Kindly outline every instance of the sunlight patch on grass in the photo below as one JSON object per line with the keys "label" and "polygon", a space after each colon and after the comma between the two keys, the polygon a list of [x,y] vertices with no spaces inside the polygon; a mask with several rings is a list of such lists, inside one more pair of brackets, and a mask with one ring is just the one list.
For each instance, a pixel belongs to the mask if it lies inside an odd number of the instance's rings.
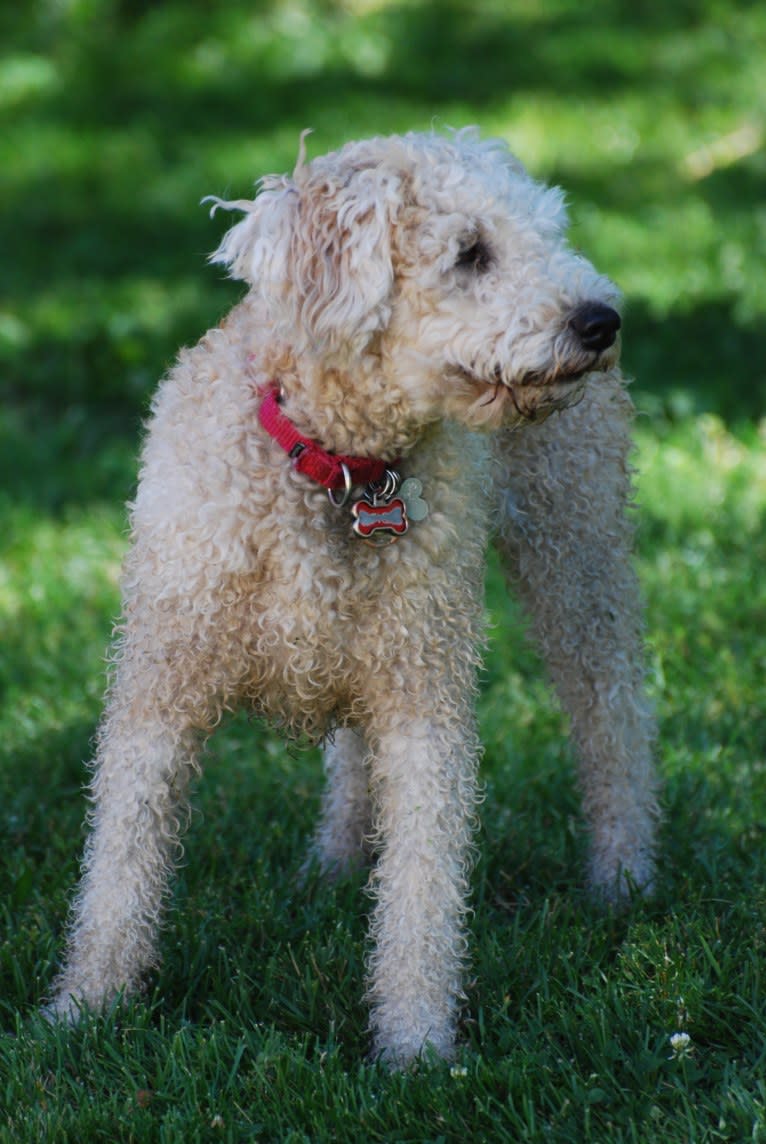
{"label": "sunlight patch on grass", "polygon": [[618,167],[630,162],[642,143],[640,105],[635,101],[616,100],[607,107],[602,101],[588,100],[581,96],[568,100],[554,93],[535,92],[512,96],[500,111],[492,112],[487,119],[487,130],[506,139],[532,173],[539,177],[549,177],[552,171],[571,170],[580,174]]}
{"label": "sunlight patch on grass", "polygon": [[103,660],[110,623],[118,610],[117,582],[124,545],[120,514],[96,508],[61,521],[5,505],[3,515],[6,531],[0,571],[0,690],[4,696],[0,709],[0,733],[5,753],[78,718],[87,718],[103,686]]}
{"label": "sunlight patch on grass", "polygon": [[674,310],[684,314],[704,302],[719,299],[731,299],[736,317],[745,323],[766,312],[766,211],[762,227],[743,227],[735,221],[724,236],[714,209],[703,199],[690,194],[669,203],[655,201],[638,208],[634,214],[578,202],[573,208],[575,238],[599,264],[611,267],[627,297],[648,302],[653,313],[664,316]]}
{"label": "sunlight patch on grass", "polygon": [[[189,89],[230,83],[232,76],[246,77],[248,71],[256,70],[265,79],[285,82],[319,75],[330,67],[342,68],[363,76],[377,76],[386,68],[393,45],[376,25],[368,25],[340,5],[318,5],[297,0],[288,1],[254,10],[244,19],[241,11],[221,12],[207,36],[191,43],[174,57],[174,77],[181,87]],[[144,22],[141,36],[149,51],[173,39],[173,28],[178,20],[178,11],[157,9]]]}
{"label": "sunlight patch on grass", "polygon": [[6,112],[16,109],[25,102],[38,98],[42,95],[51,93],[57,85],[59,80],[57,69],[53,61],[45,56],[28,54],[13,54],[0,60],[0,109]]}
{"label": "sunlight patch on grass", "polygon": [[[142,347],[141,338],[151,333],[163,333],[170,329],[179,314],[195,311],[200,301],[201,288],[193,276],[177,280],[161,277],[127,275],[108,283],[99,278],[82,275],[66,280],[60,280],[55,290],[42,292],[32,303],[26,306],[19,320],[38,336],[54,336],[63,340],[80,340],[90,330],[101,329],[125,361],[130,359],[130,340],[136,337],[136,356],[140,358]],[[190,251],[190,261],[195,257]]]}
{"label": "sunlight patch on grass", "polygon": [[[678,781],[699,784],[691,801],[702,806],[711,826],[735,836],[751,822],[753,805],[761,805],[765,793],[763,768],[757,764],[764,759],[762,682],[766,664],[766,582],[761,572],[766,561],[766,424],[733,435],[717,417],[706,415],[668,427],[661,438],[638,425],[638,568],[647,603],[647,626],[651,689],[660,719],[663,772]],[[732,769],[745,767],[740,784],[732,784]]]}
{"label": "sunlight patch on grass", "polygon": [[125,542],[121,511],[109,511],[96,506],[85,513],[72,514],[63,520],[40,516],[28,510],[3,505],[5,537],[2,568],[6,589],[15,593],[18,600],[35,601],[43,606],[76,595],[87,593],[96,586],[108,585],[114,588]]}
{"label": "sunlight patch on grass", "polygon": [[643,509],[678,533],[693,524],[712,530],[718,517],[727,532],[739,531],[744,536],[758,531],[766,513],[766,421],[761,422],[746,441],[729,431],[719,417],[707,414],[690,420],[661,439],[638,426],[639,499]]}
{"label": "sunlight patch on grass", "polygon": [[695,182],[708,177],[715,171],[729,167],[757,152],[762,148],[764,141],[764,130],[757,122],[745,121],[738,127],[705,143],[697,149],[684,155],[679,165],[683,175]]}

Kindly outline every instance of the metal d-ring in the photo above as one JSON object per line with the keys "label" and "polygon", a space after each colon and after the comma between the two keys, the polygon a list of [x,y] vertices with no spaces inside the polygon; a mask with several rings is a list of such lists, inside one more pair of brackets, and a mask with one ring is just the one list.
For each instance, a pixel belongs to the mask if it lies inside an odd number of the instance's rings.
{"label": "metal d-ring", "polygon": [[386,502],[391,499],[397,492],[401,482],[401,478],[396,470],[386,468],[385,472],[384,485],[380,495],[382,499]]}
{"label": "metal d-ring", "polygon": [[336,498],[334,489],[328,488],[327,492],[330,502],[335,508],[339,509],[345,506],[349,499],[352,489],[352,484],[351,475],[346,464],[341,461],[341,467],[344,479],[344,489],[340,497]]}
{"label": "metal d-ring", "polygon": [[378,482],[371,483],[367,486],[366,495],[372,498],[374,505],[386,504],[393,498],[397,491],[401,482],[401,478],[395,470],[386,468],[384,475]]}

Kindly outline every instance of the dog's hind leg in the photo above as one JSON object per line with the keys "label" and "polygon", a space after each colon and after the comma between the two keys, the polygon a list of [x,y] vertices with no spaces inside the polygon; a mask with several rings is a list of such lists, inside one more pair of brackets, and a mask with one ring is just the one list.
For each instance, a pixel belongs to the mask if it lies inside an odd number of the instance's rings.
{"label": "dog's hind leg", "polygon": [[368,776],[367,746],[362,735],[352,727],[339,727],[324,745],[325,782],[319,823],[312,847],[312,855],[318,862],[322,872],[334,877],[363,865],[369,854],[369,836],[371,828],[371,815]]}
{"label": "dog's hind leg", "polygon": [[581,404],[538,425],[498,437],[500,521],[498,543],[511,584],[527,607],[549,673],[571,722],[571,732],[578,755],[585,816],[590,836],[590,884],[597,894],[613,900],[630,893],[632,887],[651,889],[657,808],[657,786],[652,757],[654,723],[645,693],[642,602],[631,561],[629,438],[632,405],[618,377],[594,377]]}

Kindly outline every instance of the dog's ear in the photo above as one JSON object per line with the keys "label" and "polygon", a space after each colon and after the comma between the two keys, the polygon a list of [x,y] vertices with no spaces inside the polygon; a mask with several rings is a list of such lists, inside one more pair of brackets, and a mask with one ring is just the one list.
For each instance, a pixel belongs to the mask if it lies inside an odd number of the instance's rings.
{"label": "dog's ear", "polygon": [[289,329],[293,343],[302,333],[310,345],[331,351],[349,349],[359,352],[388,321],[394,276],[391,253],[391,227],[399,198],[397,176],[373,167],[320,172],[310,166],[296,169],[295,179],[265,179],[255,200],[226,201],[213,198],[213,211],[218,207],[246,211],[246,217],[227,232],[210,261],[228,266],[231,276],[248,282],[270,305],[275,321]]}
{"label": "dog's ear", "polygon": [[218,248],[210,257],[210,262],[227,266],[231,276],[259,289],[265,295],[273,295],[277,300],[284,285],[291,238],[298,206],[298,193],[290,179],[273,177],[262,180],[260,192],[254,200],[224,200],[211,195],[203,201],[212,202],[211,215],[219,208],[244,211],[246,216],[225,234]]}
{"label": "dog's ear", "polygon": [[359,353],[389,321],[394,280],[391,245],[391,230],[400,200],[399,177],[374,166],[312,175],[301,185],[297,222],[291,238],[290,263],[298,322],[315,343],[334,351],[346,347]]}

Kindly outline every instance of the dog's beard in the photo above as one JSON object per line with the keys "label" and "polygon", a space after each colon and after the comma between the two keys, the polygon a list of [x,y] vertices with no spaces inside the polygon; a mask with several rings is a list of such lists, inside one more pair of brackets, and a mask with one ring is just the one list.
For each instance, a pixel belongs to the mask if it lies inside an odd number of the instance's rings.
{"label": "dog's beard", "polygon": [[525,381],[510,383],[503,380],[481,381],[462,371],[459,376],[448,379],[450,387],[447,413],[471,428],[491,430],[531,422],[541,422],[554,412],[567,408],[579,401],[585,385],[586,374],[579,374],[571,379],[542,382]]}
{"label": "dog's beard", "polygon": [[581,373],[578,377],[562,382],[552,382],[542,385],[520,385],[507,387],[508,398],[515,416],[506,415],[503,423],[539,422],[545,420],[550,414],[571,407],[581,399],[585,384],[585,375]]}
{"label": "dog's beard", "polygon": [[[583,394],[587,377],[605,372],[615,366],[619,358],[619,343],[598,354],[565,343],[554,345],[554,358],[550,363],[519,375],[508,375],[500,363],[484,371],[476,367],[456,366],[448,378],[452,389],[450,414],[463,420],[469,427],[490,429],[543,421],[551,414],[577,404]],[[565,354],[560,351],[565,347],[569,352]]]}
{"label": "dog's beard", "polygon": [[490,393],[477,401],[471,409],[472,419],[489,428],[518,425],[528,422],[541,422],[553,413],[567,408],[577,403],[581,398],[585,383],[584,374],[574,381],[554,382],[543,385],[533,384],[523,384],[507,385],[498,381],[490,387]]}

